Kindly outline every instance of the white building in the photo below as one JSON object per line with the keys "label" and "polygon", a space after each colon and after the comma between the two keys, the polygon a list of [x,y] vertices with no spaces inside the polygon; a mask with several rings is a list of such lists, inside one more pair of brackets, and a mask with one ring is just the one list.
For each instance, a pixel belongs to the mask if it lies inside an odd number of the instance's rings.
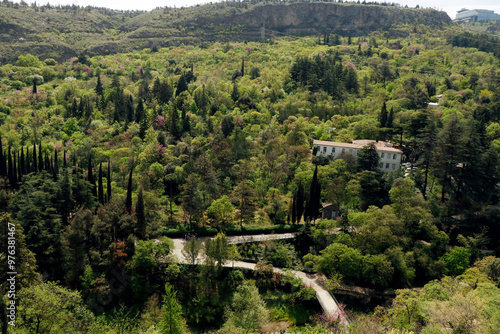
{"label": "white building", "polygon": [[380,159],[380,171],[384,172],[389,171],[395,171],[400,168],[402,156],[402,151],[396,148],[389,142],[369,140],[356,140],[351,143],[345,143],[328,141],[314,140],[313,143],[313,148],[317,148],[316,156],[331,156],[336,159],[341,153],[349,153],[356,157],[359,151],[368,144],[373,142]]}
{"label": "white building", "polygon": [[474,9],[470,10],[464,8],[457,12],[456,17],[454,21],[456,22],[463,23],[483,21],[500,20],[500,15],[493,12],[493,10],[479,9]]}

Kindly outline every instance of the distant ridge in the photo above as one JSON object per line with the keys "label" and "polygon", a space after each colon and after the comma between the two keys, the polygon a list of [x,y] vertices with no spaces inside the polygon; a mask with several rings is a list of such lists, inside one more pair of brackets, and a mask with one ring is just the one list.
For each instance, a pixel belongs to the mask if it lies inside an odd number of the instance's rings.
{"label": "distant ridge", "polygon": [[295,3],[244,1],[217,3],[178,9],[172,8],[157,9],[149,12],[135,11],[118,11],[101,8],[66,6],[57,8],[48,6],[37,7],[4,2],[0,3],[0,62],[11,62],[21,55],[27,53],[35,54],[42,59],[49,58],[61,60],[81,54],[94,55],[127,52],[137,49],[214,41],[233,41],[257,40],[271,36],[294,35],[299,36],[332,33],[342,35],[357,36],[381,29],[387,29],[396,24],[442,26],[453,23],[446,13],[430,9],[414,9],[385,5],[319,2],[296,2]]}

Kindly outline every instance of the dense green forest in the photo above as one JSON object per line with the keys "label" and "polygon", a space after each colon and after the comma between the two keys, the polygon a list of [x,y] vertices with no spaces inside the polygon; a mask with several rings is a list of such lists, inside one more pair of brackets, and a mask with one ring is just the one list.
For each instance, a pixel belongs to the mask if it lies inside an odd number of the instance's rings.
{"label": "dense green forest", "polygon": [[[308,37],[281,37],[262,42],[220,42],[152,48],[104,56],[81,55],[63,61],[26,54],[0,67],[0,257],[2,294],[9,290],[7,248],[15,234],[17,314],[16,327],[7,326],[9,296],[2,298],[2,330],[7,333],[239,333],[280,331],[308,333],[339,333],[345,329],[336,318],[323,316],[312,290],[288,273],[273,274],[272,266],[323,274],[334,294],[352,286],[394,293],[394,301],[362,312],[346,303],[351,333],[499,333],[500,323],[500,248],[499,165],[500,143],[500,77],[497,39],[491,37],[474,40],[458,26],[402,25],[357,38],[330,34]],[[379,173],[375,149],[367,145],[357,158],[347,154],[335,160],[312,155],[313,139],[349,142],[355,139],[386,140],[403,150],[405,166],[395,172]],[[172,239],[188,234],[217,236],[202,247],[193,237],[183,251],[187,254],[206,253],[206,261],[201,265],[176,263]],[[294,240],[228,246],[225,234],[257,234],[272,231],[298,231]],[[341,211],[336,220],[321,219],[321,204],[334,203]],[[221,266],[238,258],[259,263],[255,271]]]}

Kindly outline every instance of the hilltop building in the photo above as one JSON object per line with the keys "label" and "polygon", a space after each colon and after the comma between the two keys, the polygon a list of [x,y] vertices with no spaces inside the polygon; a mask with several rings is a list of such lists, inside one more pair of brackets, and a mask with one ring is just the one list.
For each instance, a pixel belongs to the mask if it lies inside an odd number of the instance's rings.
{"label": "hilltop building", "polygon": [[465,23],[483,21],[500,20],[500,15],[493,12],[493,10],[479,9],[474,9],[470,10],[464,8],[457,12],[456,17],[454,21],[460,23]]}
{"label": "hilltop building", "polygon": [[380,159],[380,171],[384,172],[389,171],[394,171],[399,169],[401,165],[402,151],[394,147],[392,143],[382,141],[366,140],[355,140],[351,143],[345,143],[328,141],[314,140],[313,143],[313,147],[316,152],[316,156],[332,156],[333,158],[337,158],[342,154],[351,154],[357,157],[358,151],[368,144],[373,142]]}

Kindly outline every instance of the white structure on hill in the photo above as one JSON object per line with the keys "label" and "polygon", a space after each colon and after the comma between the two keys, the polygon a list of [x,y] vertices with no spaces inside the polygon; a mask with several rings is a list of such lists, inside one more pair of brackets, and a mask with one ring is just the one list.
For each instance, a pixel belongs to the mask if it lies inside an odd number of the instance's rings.
{"label": "white structure on hill", "polygon": [[400,168],[402,156],[402,151],[394,147],[394,145],[388,142],[369,140],[356,140],[351,143],[345,143],[328,141],[314,140],[313,143],[313,148],[317,149],[316,156],[331,156],[334,158],[338,158],[342,153],[347,154],[345,153],[351,154],[356,157],[360,149],[361,149],[368,144],[373,142],[380,159],[380,171],[384,172],[389,171],[394,171]]}
{"label": "white structure on hill", "polygon": [[483,21],[496,20],[500,20],[500,15],[493,12],[493,10],[479,9],[474,9],[470,10],[464,8],[457,12],[456,17],[454,21],[456,22],[463,23]]}

